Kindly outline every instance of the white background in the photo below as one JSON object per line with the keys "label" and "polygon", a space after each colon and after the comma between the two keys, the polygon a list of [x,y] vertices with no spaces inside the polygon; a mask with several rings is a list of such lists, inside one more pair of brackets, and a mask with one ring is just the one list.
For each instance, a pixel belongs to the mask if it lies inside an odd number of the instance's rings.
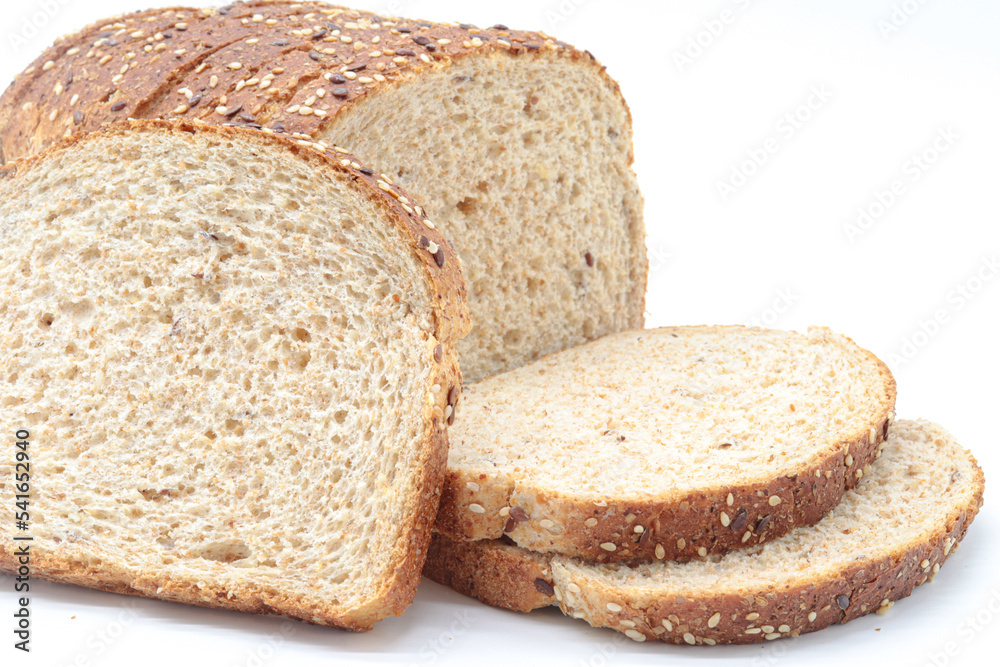
{"label": "white background", "polygon": [[[952,430],[978,457],[992,486],[1000,479],[1000,456],[994,419],[998,409],[1000,281],[988,262],[1000,256],[1000,199],[998,193],[1000,130],[1000,3],[989,1],[846,0],[803,2],[772,0],[635,2],[598,0],[471,2],[436,0],[378,0],[354,5],[411,17],[545,30],[596,54],[620,82],[634,116],[637,172],[645,194],[651,265],[649,325],[751,322],[795,330],[822,323],[844,333],[889,361],[899,382],[898,415],[934,419]],[[12,580],[0,576],[0,665],[318,665],[363,663],[585,665],[996,665],[990,638],[1000,632],[1000,519],[992,490],[967,540],[935,580],[896,605],[887,616],[872,616],[810,636],[747,647],[679,647],[636,643],[548,610],[523,615],[491,609],[427,581],[404,617],[382,622],[372,633],[358,635],[272,618],[193,608],[41,583],[33,585],[34,651],[29,657],[12,650]],[[112,14],[146,7],[152,0],[2,0],[0,79],[9,80],[58,35]],[[904,192],[878,214],[879,195],[897,179]],[[718,184],[732,182],[734,169],[754,172],[724,198]],[[856,228],[859,207],[873,207],[878,219]],[[767,146],[773,150],[762,167],[742,163]],[[927,152],[933,163],[920,167],[912,159]],[[725,10],[732,21],[708,31]],[[953,135],[949,145],[934,140],[940,132]]]}

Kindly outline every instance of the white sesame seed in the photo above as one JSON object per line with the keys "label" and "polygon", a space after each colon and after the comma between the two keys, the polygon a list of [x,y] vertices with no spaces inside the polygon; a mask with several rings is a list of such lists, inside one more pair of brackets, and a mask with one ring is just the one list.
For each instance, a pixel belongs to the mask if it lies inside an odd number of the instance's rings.
{"label": "white sesame seed", "polygon": [[73,94],[75,95],[71,98],[70,105],[70,106],[74,106],[79,100],[79,94]]}
{"label": "white sesame seed", "polygon": [[685,642],[691,645],[695,645],[696,641],[695,637],[690,633],[684,633],[683,638]]}
{"label": "white sesame seed", "polygon": [[279,22],[275,19],[269,19],[265,21],[265,24],[268,25],[272,26],[277,24]]}
{"label": "white sesame seed", "polygon": [[847,454],[845,458],[845,465],[848,466],[852,466],[854,462],[853,456],[851,454]]}
{"label": "white sesame seed", "polygon": [[450,39],[442,38],[437,40],[439,45],[447,45],[452,43]]}
{"label": "white sesame seed", "polygon": [[242,69],[243,65],[239,62],[232,62],[226,67],[229,69],[234,71]]}
{"label": "white sesame seed", "polygon": [[770,495],[769,502],[768,500],[770,506],[775,506],[779,505],[782,501],[780,497],[776,495],[772,495],[771,497]]}
{"label": "white sesame seed", "polygon": [[263,90],[267,88],[271,85],[272,81],[271,79],[264,79],[258,86],[260,90]]}
{"label": "white sesame seed", "polygon": [[505,507],[501,508],[498,513],[500,517],[505,517],[509,515],[510,509],[511,508],[505,506]]}
{"label": "white sesame seed", "polygon": [[705,547],[699,547],[698,552],[699,556],[704,557],[708,556],[707,555],[707,548]]}
{"label": "white sesame seed", "polygon": [[308,116],[313,114],[313,109],[308,106],[301,106],[298,111],[299,115],[304,116]]}
{"label": "white sesame seed", "polygon": [[220,114],[221,115],[225,115],[226,111],[228,110],[226,106],[224,106],[220,105],[215,108],[216,113]]}
{"label": "white sesame seed", "polygon": [[474,493],[480,492],[481,488],[479,484],[474,482],[468,482],[466,485],[467,489]]}
{"label": "white sesame seed", "polygon": [[680,551],[684,549],[686,545],[686,542],[684,538],[680,538],[677,542],[677,549]]}
{"label": "white sesame seed", "polygon": [[298,112],[300,107],[299,105],[293,105],[287,109],[287,113],[294,114]]}
{"label": "white sesame seed", "polygon": [[945,541],[945,547],[943,553],[946,557],[952,549],[953,543],[953,539],[949,537]]}
{"label": "white sesame seed", "polygon": [[751,612],[745,616],[745,620],[753,621],[758,619],[759,617],[759,613],[755,612]]}
{"label": "white sesame seed", "polygon": [[665,556],[665,549],[661,544],[657,544],[655,550],[655,555],[657,559],[662,560]]}
{"label": "white sesame seed", "polygon": [[617,547],[614,543],[610,542],[606,542],[601,544],[601,548],[609,552],[613,552],[616,551]]}
{"label": "white sesame seed", "polygon": [[123,79],[123,75],[121,74],[116,74],[112,79],[112,83],[117,83]]}
{"label": "white sesame seed", "polygon": [[920,563],[920,567],[923,569],[928,569],[930,565],[930,561],[926,559],[925,559]]}
{"label": "white sesame seed", "polygon": [[110,55],[104,55],[98,62],[99,65],[104,65],[108,63],[112,58],[112,56]]}
{"label": "white sesame seed", "polygon": [[549,529],[555,526],[554,522],[548,519],[544,519],[539,522],[539,524],[542,528]]}
{"label": "white sesame seed", "polygon": [[326,92],[324,88],[318,88],[316,92],[317,97],[321,99],[325,97],[326,93]]}
{"label": "white sesame seed", "polygon": [[778,631],[782,633],[787,633],[791,631],[791,628],[787,624],[783,624],[778,627]]}
{"label": "white sesame seed", "polygon": [[714,639],[708,638],[704,638],[703,640],[706,645],[708,645],[712,646],[716,645],[716,641]]}
{"label": "white sesame seed", "polygon": [[567,585],[567,589],[572,593],[577,594],[581,592],[580,586],[572,582]]}
{"label": "white sesame seed", "polygon": [[734,497],[732,493],[727,494],[726,502],[727,506],[732,506],[734,503]]}
{"label": "white sesame seed", "polygon": [[709,628],[715,628],[720,623],[721,619],[721,612],[717,612],[708,619],[707,624]]}
{"label": "white sesame seed", "polygon": [[636,627],[636,623],[634,621],[628,620],[623,620],[619,623],[624,626],[633,628]]}
{"label": "white sesame seed", "polygon": [[814,611],[809,613],[808,617],[808,621],[811,622],[815,621],[817,617],[817,613]]}
{"label": "white sesame seed", "polygon": [[781,637],[781,633],[770,633],[765,635],[765,640],[766,640],[770,641]]}
{"label": "white sesame seed", "polygon": [[585,522],[586,527],[593,527],[597,525],[599,521],[595,518],[591,517],[592,518],[588,518]]}
{"label": "white sesame seed", "polygon": [[78,47],[74,47],[67,51],[66,55],[70,56],[77,55],[82,50]]}
{"label": "white sesame seed", "polygon": [[606,604],[607,610],[613,613],[618,613],[622,611],[622,607],[616,603],[610,602]]}
{"label": "white sesame seed", "polygon": [[741,540],[742,543],[746,543],[752,536],[752,531],[748,530],[747,530],[742,537]]}
{"label": "white sesame seed", "polygon": [[235,92],[240,92],[246,86],[246,82],[242,80],[237,83],[237,84],[235,88]]}
{"label": "white sesame seed", "polygon": [[624,634],[628,637],[638,642],[642,642],[646,640],[646,638],[644,635],[633,629],[627,629]]}
{"label": "white sesame seed", "polygon": [[249,45],[254,45],[258,43],[260,39],[255,38],[245,41]]}
{"label": "white sesame seed", "polygon": [[357,78],[357,74],[355,72],[345,71],[341,73],[343,74],[342,75],[349,80],[353,80]]}
{"label": "white sesame seed", "polygon": [[423,222],[428,228],[432,229],[436,229],[436,225],[430,220],[428,219],[424,219]]}
{"label": "white sesame seed", "polygon": [[762,627],[761,625],[761,630],[766,633],[773,633],[774,631],[774,627],[770,625],[763,625]]}
{"label": "white sesame seed", "polygon": [[50,122],[55,121],[58,115],[58,109],[53,109],[48,118]]}
{"label": "white sesame seed", "polygon": [[869,444],[873,444],[876,442],[877,438],[877,432],[875,428],[871,428],[869,432]]}
{"label": "white sesame seed", "polygon": [[55,66],[55,62],[50,60],[45,63],[42,68],[43,71],[48,71],[54,68]]}
{"label": "white sesame seed", "polygon": [[57,83],[54,90],[56,96],[60,96],[64,90],[62,83]]}
{"label": "white sesame seed", "polygon": [[182,104],[173,109],[172,113],[176,115],[180,115],[185,113],[190,109],[186,104]]}
{"label": "white sesame seed", "polygon": [[485,509],[483,506],[476,503],[469,504],[470,511],[477,514],[485,514]]}
{"label": "white sesame seed", "polygon": [[377,182],[377,186],[382,190],[387,192],[391,189],[389,185],[389,184],[382,180],[378,180]]}
{"label": "white sesame seed", "polygon": [[751,635],[756,634],[760,634],[762,629],[758,628],[749,628],[745,630],[745,634],[749,634]]}
{"label": "white sesame seed", "polygon": [[311,107],[317,100],[317,96],[313,95],[306,99],[304,103],[305,106],[309,106]]}
{"label": "white sesame seed", "polygon": [[640,525],[636,525],[633,530],[634,533],[639,534],[643,533],[644,532],[644,528]]}
{"label": "white sesame seed", "polygon": [[119,71],[119,73],[124,74],[129,70],[129,65],[125,64]]}
{"label": "white sesame seed", "polygon": [[431,61],[430,57],[426,54],[425,53],[421,53],[419,57],[422,61],[429,64]]}
{"label": "white sesame seed", "polygon": [[471,40],[472,41],[472,45],[476,47],[482,46],[483,42],[479,37],[476,37]]}
{"label": "white sesame seed", "polygon": [[175,56],[176,55],[183,55],[187,52],[187,48],[181,48],[174,51]]}
{"label": "white sesame seed", "polygon": [[142,30],[138,30],[131,33],[130,36],[137,39],[142,37],[144,33]]}
{"label": "white sesame seed", "polygon": [[721,512],[720,517],[721,522],[724,527],[728,527],[730,524],[730,518],[726,512]]}
{"label": "white sesame seed", "polygon": [[262,14],[254,14],[252,18],[253,23],[254,22],[260,22],[264,20],[264,18]]}
{"label": "white sesame seed", "polygon": [[667,619],[662,619],[661,623],[664,628],[668,631],[672,631],[673,629],[672,623]]}
{"label": "white sesame seed", "polygon": [[209,83],[209,87],[213,89],[217,87],[219,80],[218,76],[214,75],[210,79]]}
{"label": "white sesame seed", "polygon": [[940,571],[940,565],[939,563],[935,563],[932,569],[933,573],[936,574]]}
{"label": "white sesame seed", "polygon": [[577,612],[573,612],[572,617],[576,619],[581,619],[585,618],[586,614],[582,611],[575,611]]}
{"label": "white sesame seed", "polygon": [[370,77],[362,76],[357,79],[359,83],[365,84],[369,84],[375,82],[373,81],[375,80]]}

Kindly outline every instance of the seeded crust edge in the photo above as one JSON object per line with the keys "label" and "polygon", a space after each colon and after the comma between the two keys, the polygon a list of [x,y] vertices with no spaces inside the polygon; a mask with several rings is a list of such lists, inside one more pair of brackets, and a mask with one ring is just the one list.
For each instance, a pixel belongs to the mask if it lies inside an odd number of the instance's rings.
{"label": "seeded crust edge", "polygon": [[[465,541],[510,537],[519,547],[609,563],[639,558],[681,560],[700,556],[699,549],[704,547],[707,556],[769,541],[796,527],[816,524],[856,483],[878,456],[895,414],[896,383],[886,364],[845,336],[835,335],[875,366],[877,379],[887,387],[884,399],[872,412],[871,427],[819,452],[814,460],[798,471],[781,473],[768,480],[755,480],[742,484],[694,491],[682,498],[606,499],[607,505],[597,506],[587,500],[561,496],[485,470],[475,473],[447,470],[436,530],[454,540]],[[500,514],[513,503],[527,513],[528,520],[511,522],[509,514]],[[539,525],[545,519],[563,528],[557,534]],[[740,530],[732,529],[740,510],[748,511]],[[650,331],[689,330],[693,327],[667,327]],[[722,511],[731,519],[729,526],[721,524]],[[776,507],[768,503],[773,495],[782,500]],[[472,503],[484,509],[483,513],[470,511]],[[586,520],[597,519],[597,526],[586,526]],[[615,545],[615,551],[604,550],[602,544]],[[731,506],[726,503],[730,493],[735,500]],[[644,528],[643,533],[635,533],[636,525]],[[708,327],[718,329],[745,327]]]}
{"label": "seeded crust edge", "polygon": [[[406,212],[393,196],[377,187],[378,171],[368,175],[352,165],[341,165],[340,158],[354,160],[353,156],[327,152],[317,145],[306,147],[287,138],[252,129],[209,125],[194,121],[131,120],[61,140],[39,154],[0,166],[0,179],[8,179],[44,167],[49,158],[67,149],[97,138],[110,138],[132,132],[207,133],[221,137],[241,137],[296,154],[322,168],[347,174],[368,191],[370,199],[381,204],[388,218],[411,239],[414,252],[425,269],[425,278],[433,285],[437,303],[436,331],[429,343],[427,363],[436,369],[430,382],[443,388],[434,404],[426,407],[424,445],[417,462],[423,473],[415,485],[413,521],[396,542],[393,577],[378,586],[368,602],[351,609],[324,608],[299,596],[289,596],[250,582],[234,592],[208,583],[199,588],[197,582],[183,578],[156,577],[103,564],[99,570],[75,559],[35,551],[32,556],[32,573],[39,578],[113,592],[254,613],[274,613],[356,631],[370,630],[375,622],[390,615],[400,615],[414,599],[436,516],[447,458],[447,427],[453,419],[461,391],[461,374],[453,343],[469,331],[464,278],[455,253],[437,230],[424,230],[419,218]],[[12,544],[0,543],[0,572],[14,573],[19,565]],[[418,235],[431,236],[445,251],[445,264],[441,268],[417,239]]]}
{"label": "seeded crust edge", "polygon": [[[668,643],[699,645],[754,643],[786,637],[795,637],[875,612],[886,613],[895,601],[909,596],[915,587],[933,580],[942,565],[958,547],[983,503],[984,475],[971,455],[975,475],[974,490],[966,506],[955,508],[945,523],[926,540],[915,540],[902,547],[816,581],[802,582],[781,592],[748,589],[705,598],[676,598],[669,600],[638,594],[626,597],[621,592],[607,587],[570,592],[562,580],[568,576],[565,562],[587,564],[560,555],[535,553],[500,540],[458,542],[436,532],[432,541],[423,574],[431,580],[495,607],[524,612],[556,604],[566,615],[584,619],[593,626],[617,630],[637,641],[658,639]],[[774,631],[747,634],[746,630],[770,626]],[[707,625],[717,612],[714,628]]]}

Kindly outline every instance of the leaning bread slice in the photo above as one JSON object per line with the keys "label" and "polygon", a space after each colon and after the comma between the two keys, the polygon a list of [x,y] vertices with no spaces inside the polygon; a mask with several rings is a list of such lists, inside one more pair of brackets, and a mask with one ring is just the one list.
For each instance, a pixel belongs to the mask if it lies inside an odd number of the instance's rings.
{"label": "leaning bread slice", "polygon": [[[256,131],[188,123],[138,121],[80,137],[0,169],[0,223],[5,259],[0,268],[0,374],[3,378],[0,423],[19,429],[30,458],[30,527],[22,533],[9,521],[0,526],[0,570],[17,569],[17,536],[30,535],[32,575],[106,590],[258,613],[272,612],[362,631],[386,615],[401,613],[414,596],[432,525],[446,458],[446,426],[461,384],[453,344],[468,328],[459,262],[445,240],[399,203],[402,191],[378,187],[380,175],[345,156]],[[13,507],[13,487],[2,485],[2,504]],[[3,462],[0,476],[13,478],[13,463]]]}
{"label": "leaning bread slice", "polygon": [[427,577],[494,606],[523,611],[557,604],[565,614],[588,621],[591,625],[615,629],[638,641],[657,639],[676,644],[745,643],[797,636],[874,612],[885,613],[895,601],[910,594],[915,586],[931,581],[962,539],[982,504],[984,478],[974,458],[940,427],[926,422],[902,421],[895,424],[887,441],[880,446],[881,460],[829,515],[813,527],[799,528],[770,543],[737,552],[684,563],[643,561],[632,564],[600,564],[528,551],[497,540],[460,543],[436,534],[425,569]]}
{"label": "leaning bread slice", "polygon": [[608,562],[637,558],[681,559],[752,546],[818,520],[863,476],[889,426],[895,399],[895,382],[885,365],[848,339],[821,328],[805,334],[738,327],[681,327],[616,334],[549,356],[530,365],[467,387],[461,416],[450,433],[452,451],[436,529],[457,540],[493,539],[505,534],[521,547]]}
{"label": "leaning bread slice", "polygon": [[415,195],[462,256],[470,286],[471,333],[457,345],[465,377],[471,382],[608,333],[643,326],[647,268],[641,197],[633,168],[631,115],[617,85],[592,55],[545,35],[496,25],[489,27],[398,18],[316,2],[252,0],[209,9],[169,8],[115,17],[60,39],[20,75],[0,99],[0,161],[32,154],[71,132],[94,129],[121,118],[197,118],[213,124],[236,123],[263,127],[296,138],[344,146]]}

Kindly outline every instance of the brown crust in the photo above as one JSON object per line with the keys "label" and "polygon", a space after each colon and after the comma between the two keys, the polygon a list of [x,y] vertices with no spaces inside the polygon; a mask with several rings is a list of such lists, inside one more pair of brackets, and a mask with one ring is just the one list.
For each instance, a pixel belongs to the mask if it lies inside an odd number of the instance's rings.
{"label": "brown crust", "polygon": [[[179,577],[151,577],[145,573],[93,565],[74,557],[33,546],[32,575],[46,579],[114,592],[255,613],[276,613],[312,622],[355,630],[367,630],[382,617],[401,614],[414,598],[437,510],[447,458],[447,428],[461,389],[461,375],[453,344],[468,331],[470,324],[465,297],[466,287],[457,256],[439,231],[427,227],[422,217],[404,207],[405,191],[385,183],[383,175],[362,165],[348,153],[251,129],[226,126],[212,126],[196,121],[162,121],[134,120],[118,123],[92,133],[75,135],[46,149],[43,153],[0,166],[0,179],[10,179],[42,168],[64,150],[93,140],[132,132],[209,134],[220,139],[240,138],[266,145],[268,149],[285,150],[313,163],[318,168],[348,175],[385,209],[386,216],[409,240],[412,251],[425,269],[426,280],[433,286],[436,328],[427,342],[426,363],[436,370],[429,384],[439,386],[434,405],[427,406],[425,438],[418,465],[423,473],[417,483],[413,500],[412,519],[394,548],[397,564],[393,577],[383,582],[367,604],[357,608],[342,609],[286,595],[255,583],[243,584],[239,590],[224,589],[212,584]],[[0,542],[0,572],[12,572],[18,567],[12,547]],[[436,243],[442,252],[432,255],[424,241]]]}
{"label": "brown crust", "polygon": [[[91,130],[124,118],[196,118],[214,124],[234,122],[269,127],[296,136],[320,137],[340,111],[372,91],[409,80],[423,71],[443,66],[462,56],[502,51],[511,55],[554,54],[593,64],[626,108],[618,86],[592,56],[541,33],[512,30],[500,25],[488,28],[385,17],[317,2],[294,3],[286,0],[261,0],[235,3],[221,9],[168,8],[127,15],[99,23],[58,41],[21,74],[0,98],[0,133],[3,155],[10,160],[37,152],[71,132]],[[324,115],[288,112],[309,100],[321,86],[327,93],[308,106]],[[202,98],[190,109],[190,98],[178,93],[185,88]],[[263,90],[262,79],[276,69],[281,70]],[[239,84],[253,77],[262,80],[237,90]]]}
{"label": "brown crust", "polygon": [[[560,589],[552,570],[564,557],[527,551],[500,541],[457,542],[435,533],[424,572],[428,578],[493,606],[524,612],[556,604],[568,615],[579,614],[592,625],[618,630],[638,641],[658,639],[668,643],[704,645],[754,643],[782,637],[794,637],[890,607],[890,603],[910,595],[914,588],[934,579],[940,567],[957,548],[982,505],[984,479],[981,469],[976,465],[975,491],[966,506],[957,508],[931,536],[832,574],[827,578],[790,587],[777,587],[702,598],[647,599],[613,590],[589,589],[574,594]],[[553,588],[552,594],[533,583],[540,578]],[[720,618],[709,628],[709,622],[717,612]]]}
{"label": "brown crust", "polygon": [[[796,527],[814,524],[839,502],[846,491],[854,487],[876,459],[892,422],[897,387],[889,369],[870,352],[862,351],[876,367],[887,392],[882,402],[873,413],[871,427],[858,432],[805,468],[781,474],[770,480],[756,480],[745,484],[695,491],[681,498],[618,501],[610,498],[601,506],[577,498],[560,496],[505,480],[487,472],[477,474],[449,469],[446,475],[436,530],[455,540],[497,539],[505,534],[519,546],[537,552],[551,552],[602,562],[620,562],[638,558],[682,560],[717,554],[769,541]],[[509,510],[519,506],[529,519],[511,522]],[[539,524],[546,519],[561,528],[555,533]],[[468,511],[472,502],[485,509],[480,513]],[[617,548],[611,553],[600,546],[609,542]],[[722,511],[731,520],[728,526],[721,524]],[[772,496],[782,499],[777,505],[770,505]],[[587,526],[587,520],[597,520],[597,525]],[[635,533],[636,526],[642,526],[644,533]],[[730,493],[734,503],[727,504]]]}

